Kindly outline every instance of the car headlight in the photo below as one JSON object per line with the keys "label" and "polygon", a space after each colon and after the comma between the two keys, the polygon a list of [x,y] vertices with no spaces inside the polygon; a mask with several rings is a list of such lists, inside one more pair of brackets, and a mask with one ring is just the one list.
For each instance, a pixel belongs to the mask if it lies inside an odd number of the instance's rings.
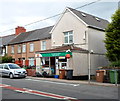
{"label": "car headlight", "polygon": [[14,71],[14,74],[18,74],[18,72],[16,71]]}

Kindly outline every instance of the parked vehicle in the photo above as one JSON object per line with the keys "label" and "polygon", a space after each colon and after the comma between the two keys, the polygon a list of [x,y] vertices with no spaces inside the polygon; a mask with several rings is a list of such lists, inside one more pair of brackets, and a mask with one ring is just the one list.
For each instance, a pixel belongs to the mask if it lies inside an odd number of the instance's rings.
{"label": "parked vehicle", "polygon": [[10,63],[3,63],[5,64],[0,64],[0,76],[7,76],[11,78],[11,79],[15,77],[26,77],[27,75],[27,73],[25,69],[23,68],[22,68],[16,64]]}

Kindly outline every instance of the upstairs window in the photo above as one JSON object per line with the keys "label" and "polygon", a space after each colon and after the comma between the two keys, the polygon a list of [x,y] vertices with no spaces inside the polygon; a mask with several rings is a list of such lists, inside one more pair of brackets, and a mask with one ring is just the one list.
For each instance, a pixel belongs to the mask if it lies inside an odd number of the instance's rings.
{"label": "upstairs window", "polygon": [[14,54],[14,46],[11,46],[11,53]]}
{"label": "upstairs window", "polygon": [[73,42],[73,31],[67,31],[69,32],[64,32],[64,43],[67,44],[72,44]]}
{"label": "upstairs window", "polygon": [[34,50],[34,44],[32,43],[30,43],[30,52],[33,52]]}
{"label": "upstairs window", "polygon": [[18,53],[21,53],[21,45],[18,45]]}
{"label": "upstairs window", "polygon": [[46,41],[42,41],[41,46],[41,50],[46,50]]}
{"label": "upstairs window", "polygon": [[26,44],[22,45],[22,52],[25,53],[26,51],[26,45],[24,45]]}

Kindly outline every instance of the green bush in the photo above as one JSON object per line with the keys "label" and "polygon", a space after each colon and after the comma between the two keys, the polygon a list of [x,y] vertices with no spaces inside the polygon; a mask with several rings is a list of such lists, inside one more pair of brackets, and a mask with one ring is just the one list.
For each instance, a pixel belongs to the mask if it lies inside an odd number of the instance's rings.
{"label": "green bush", "polygon": [[110,67],[120,67],[120,60],[113,62],[111,62]]}
{"label": "green bush", "polygon": [[2,63],[8,63],[12,62],[13,58],[12,60],[12,56],[8,56],[6,55],[2,57]]}

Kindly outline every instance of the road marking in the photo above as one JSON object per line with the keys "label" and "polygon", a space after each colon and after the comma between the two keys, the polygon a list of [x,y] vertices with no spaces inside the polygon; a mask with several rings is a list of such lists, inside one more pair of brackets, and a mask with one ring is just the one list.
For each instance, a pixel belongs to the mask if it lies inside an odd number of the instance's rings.
{"label": "road marking", "polygon": [[9,86],[5,84],[0,84],[1,87],[12,90],[18,92],[32,94],[42,96],[53,98],[58,99],[68,99],[69,101],[69,99],[77,101],[79,101],[75,98],[69,97],[61,95],[50,93],[41,91],[33,90],[25,88],[19,88],[11,86]]}
{"label": "road marking", "polygon": [[0,87],[6,87],[11,85],[8,85],[0,84]]}
{"label": "road marking", "polygon": [[75,87],[80,85],[81,84],[76,84],[64,83],[57,82],[49,81],[44,80],[46,81],[40,80],[29,79],[25,79],[25,80],[29,80],[41,82],[45,82],[50,83],[63,85],[68,85],[66,86],[70,85]]}

